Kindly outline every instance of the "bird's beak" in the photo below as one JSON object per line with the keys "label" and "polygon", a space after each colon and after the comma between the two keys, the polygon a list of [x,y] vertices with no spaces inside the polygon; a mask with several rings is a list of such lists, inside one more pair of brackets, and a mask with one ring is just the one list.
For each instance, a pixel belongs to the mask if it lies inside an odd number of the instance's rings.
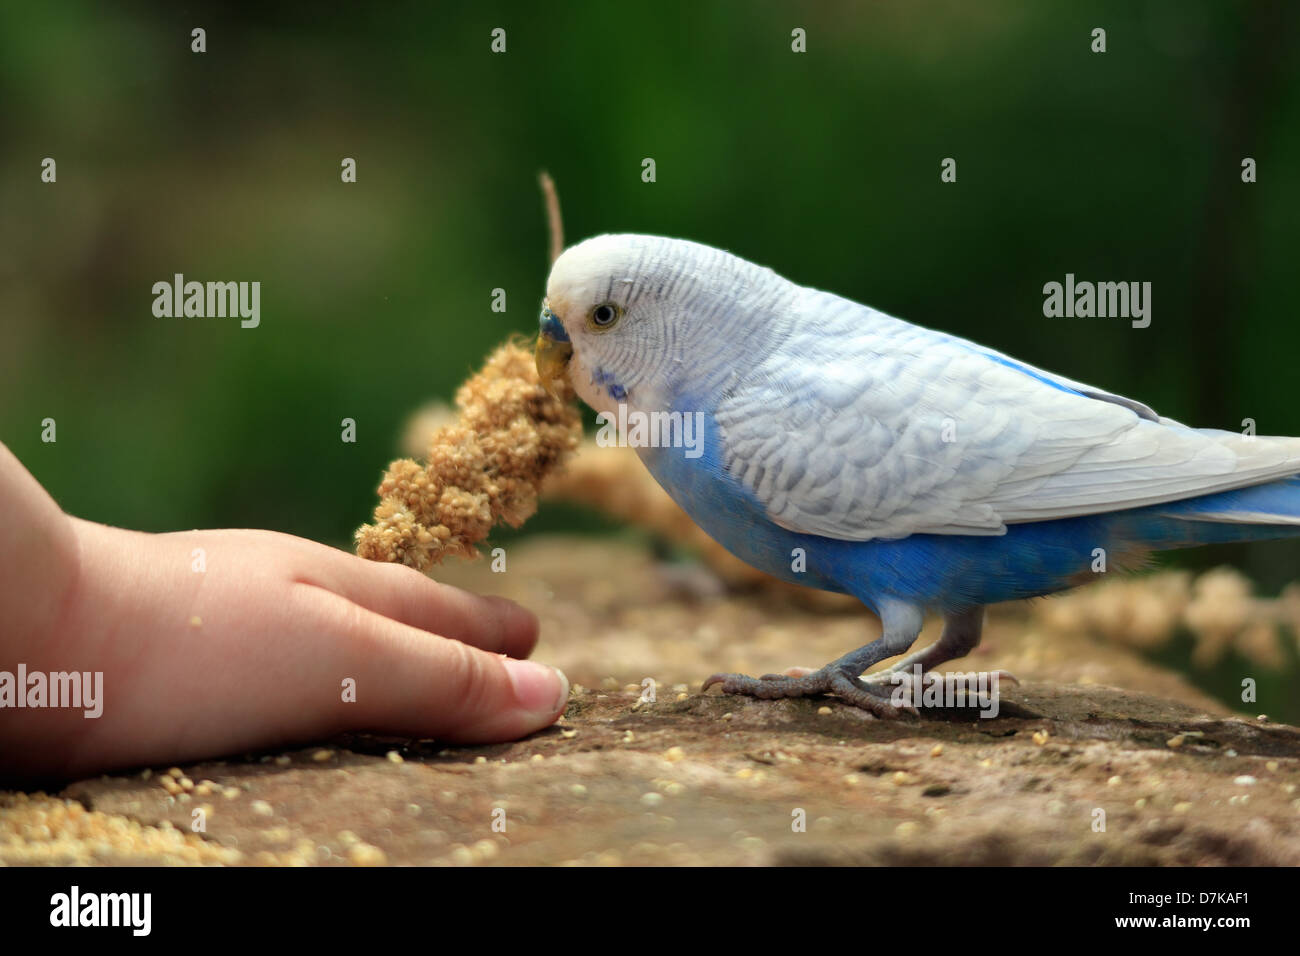
{"label": "bird's beak", "polygon": [[535,361],[540,381],[546,390],[558,398],[568,385],[567,367],[573,351],[571,342],[558,317],[545,305],[540,318],[540,330],[535,350]]}

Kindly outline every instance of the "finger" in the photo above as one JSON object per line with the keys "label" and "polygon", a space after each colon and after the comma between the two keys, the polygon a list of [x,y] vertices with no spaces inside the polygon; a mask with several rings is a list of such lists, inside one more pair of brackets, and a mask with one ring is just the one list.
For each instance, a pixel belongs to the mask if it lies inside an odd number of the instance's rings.
{"label": "finger", "polygon": [[413,569],[400,565],[369,561],[326,546],[299,539],[290,539],[295,550],[308,559],[295,577],[300,582],[323,588],[388,618],[487,650],[517,658],[528,657],[537,643],[538,621],[532,613],[505,598],[478,595],[433,580]]}
{"label": "finger", "polygon": [[357,604],[397,621],[490,651],[518,658],[526,657],[535,647],[539,635],[536,616],[509,599],[475,594],[431,579],[411,568],[354,558],[348,562],[347,575],[338,577],[331,589]]}
{"label": "finger", "polygon": [[477,743],[516,739],[552,724],[564,710],[568,697],[568,681],[560,671],[542,664],[505,657],[395,621],[328,592],[318,591],[316,603],[325,619],[320,633],[334,637],[332,658],[337,660],[336,674],[324,675],[331,687],[338,687],[338,677],[355,676],[355,701],[337,704],[340,728]]}

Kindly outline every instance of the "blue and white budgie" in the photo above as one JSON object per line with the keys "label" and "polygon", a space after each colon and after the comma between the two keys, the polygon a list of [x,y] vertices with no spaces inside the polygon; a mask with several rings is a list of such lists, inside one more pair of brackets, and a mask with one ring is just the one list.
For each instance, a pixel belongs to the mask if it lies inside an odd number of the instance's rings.
{"label": "blue and white budgie", "polygon": [[882,637],[804,676],[713,675],[725,692],[767,698],[833,693],[880,716],[896,712],[884,681],[860,679],[868,667],[909,650],[928,610],[940,611],[946,620],[939,640],[893,668],[926,670],[969,652],[979,641],[986,604],[1053,593],[1095,579],[1099,556],[1108,568],[1131,566],[1155,550],[1300,533],[1300,440],[1185,427],[1139,403],[1030,366],[972,342],[916,326],[829,293],[796,285],[770,270],[700,243],[640,235],[605,235],[572,246],[555,261],[550,274],[537,349],[538,372],[546,383],[566,374],[577,394],[599,412],[702,414],[703,442],[695,458],[672,446],[636,449],[660,485],[713,538],[751,565],[786,581],[854,595],[882,619]]}

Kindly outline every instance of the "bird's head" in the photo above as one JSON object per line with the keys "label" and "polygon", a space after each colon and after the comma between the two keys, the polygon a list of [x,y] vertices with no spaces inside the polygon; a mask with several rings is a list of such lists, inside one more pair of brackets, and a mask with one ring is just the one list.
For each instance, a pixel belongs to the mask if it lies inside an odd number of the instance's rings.
{"label": "bird's head", "polygon": [[763,323],[750,302],[757,288],[781,281],[775,274],[724,252],[692,242],[645,235],[617,234],[594,237],[568,249],[553,263],[541,316],[536,358],[540,379],[550,388],[566,377],[577,395],[598,411],[615,412],[621,402],[643,409],[663,408],[672,402],[675,380],[686,379],[697,388],[728,372],[736,363],[738,346],[751,356],[753,347],[761,346],[750,326]]}

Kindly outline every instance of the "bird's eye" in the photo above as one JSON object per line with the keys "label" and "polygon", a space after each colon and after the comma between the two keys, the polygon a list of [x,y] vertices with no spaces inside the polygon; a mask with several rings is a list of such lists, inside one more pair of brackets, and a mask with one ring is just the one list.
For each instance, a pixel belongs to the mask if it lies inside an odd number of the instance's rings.
{"label": "bird's eye", "polygon": [[612,303],[605,303],[594,307],[590,314],[591,323],[594,329],[603,330],[610,328],[619,318],[622,310],[616,305]]}

